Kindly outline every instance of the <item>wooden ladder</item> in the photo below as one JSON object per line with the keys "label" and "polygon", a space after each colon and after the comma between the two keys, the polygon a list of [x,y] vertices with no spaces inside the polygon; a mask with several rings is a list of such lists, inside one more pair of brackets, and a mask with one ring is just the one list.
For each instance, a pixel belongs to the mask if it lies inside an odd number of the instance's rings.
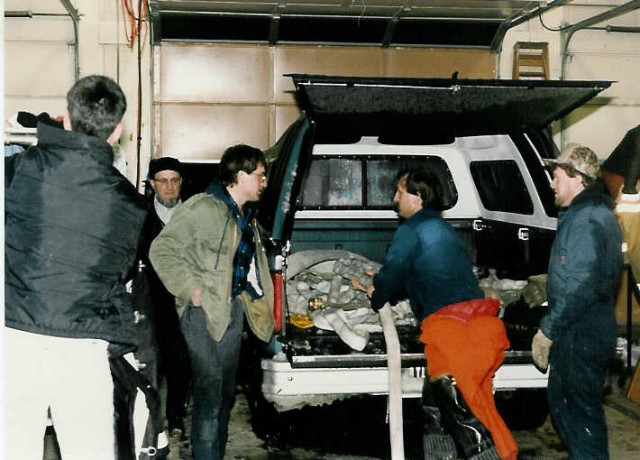
{"label": "wooden ladder", "polygon": [[513,79],[546,80],[549,78],[548,44],[543,42],[517,42],[514,46],[513,75]]}

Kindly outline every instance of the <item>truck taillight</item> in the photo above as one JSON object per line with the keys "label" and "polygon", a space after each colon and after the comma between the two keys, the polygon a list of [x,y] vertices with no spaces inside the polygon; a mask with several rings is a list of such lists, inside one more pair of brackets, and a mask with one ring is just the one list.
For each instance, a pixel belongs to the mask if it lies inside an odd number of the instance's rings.
{"label": "truck taillight", "polygon": [[275,333],[279,333],[282,331],[284,318],[283,311],[284,306],[283,303],[283,274],[280,270],[272,273],[272,279],[274,287],[274,311]]}

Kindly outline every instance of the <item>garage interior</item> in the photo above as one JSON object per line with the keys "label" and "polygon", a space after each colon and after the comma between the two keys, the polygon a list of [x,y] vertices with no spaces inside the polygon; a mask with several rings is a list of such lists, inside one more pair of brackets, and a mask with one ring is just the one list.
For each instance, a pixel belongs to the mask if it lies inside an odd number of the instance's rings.
{"label": "garage interior", "polygon": [[[129,101],[124,134],[119,147],[122,168],[129,179],[141,189],[150,158],[173,156],[188,162],[216,162],[227,145],[243,142],[267,149],[299,115],[288,73],[308,73],[333,75],[479,79],[611,80],[614,85],[551,127],[559,147],[575,141],[591,146],[604,160],[628,130],[639,124],[640,105],[640,0],[187,0],[4,0],[3,32],[4,89],[2,101],[5,124],[5,142],[33,143],[35,130],[16,125],[16,111],[59,115],[65,112],[65,92],[81,76],[97,73],[109,75],[121,84]],[[634,325],[640,324],[640,306],[635,300],[632,307]],[[619,303],[619,323],[624,324],[627,304]]]}

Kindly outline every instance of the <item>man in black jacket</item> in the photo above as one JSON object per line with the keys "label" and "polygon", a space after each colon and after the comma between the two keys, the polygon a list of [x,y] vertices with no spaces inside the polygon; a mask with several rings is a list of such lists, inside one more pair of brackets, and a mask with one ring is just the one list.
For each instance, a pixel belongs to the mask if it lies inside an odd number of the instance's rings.
{"label": "man in black jacket", "polygon": [[171,157],[152,159],[149,165],[148,179],[154,193],[150,196],[149,212],[143,228],[139,251],[143,266],[140,271],[145,283],[137,283],[136,286],[147,290],[157,343],[160,374],[165,376],[167,389],[166,406],[166,415],[170,436],[180,438],[184,433],[183,419],[190,389],[190,370],[189,359],[185,341],[181,331],[174,296],[166,289],[149,261],[149,249],[152,242],[170,220],[174,212],[181,202],[180,196],[182,181],[182,167],[180,161]]}
{"label": "man in black jacket", "polygon": [[[133,274],[132,295],[137,318],[136,325],[139,344],[134,356],[136,365],[134,368],[120,358],[111,361],[115,387],[114,397],[116,428],[117,460],[129,460],[155,458],[165,458],[169,451],[167,437],[164,432],[164,419],[161,413],[161,405],[159,388],[162,374],[166,377],[166,414],[170,435],[179,441],[184,433],[183,420],[190,388],[190,368],[186,344],[180,329],[174,296],[167,291],[149,261],[149,249],[152,242],[161,231],[181,202],[182,168],[178,159],[167,157],[151,160],[149,165],[148,184],[151,188],[147,202],[148,213],[139,239],[137,274]],[[148,418],[139,415],[146,409],[136,401],[140,389],[144,392]]]}
{"label": "man in black jacket", "polygon": [[94,75],[79,79],[67,94],[67,111],[62,129],[39,123],[37,129],[38,145],[5,160],[5,330],[5,446],[7,458],[41,459],[43,455],[43,437],[48,410],[54,425],[63,459],[114,459],[113,384],[108,363],[108,351],[123,353],[136,348],[133,307],[124,285],[124,279],[135,259],[138,238],[146,215],[145,203],[130,182],[114,168],[112,146],[122,134],[121,120],[126,109],[126,99],[120,87],[108,77]]}

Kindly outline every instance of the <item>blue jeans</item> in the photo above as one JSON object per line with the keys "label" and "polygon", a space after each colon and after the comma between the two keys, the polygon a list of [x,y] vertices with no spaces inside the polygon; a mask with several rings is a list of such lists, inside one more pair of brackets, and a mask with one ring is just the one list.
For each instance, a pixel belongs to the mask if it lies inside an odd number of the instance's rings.
{"label": "blue jeans", "polygon": [[555,427],[569,454],[569,459],[600,460],[609,460],[607,427],[603,406],[603,389],[607,365],[615,352],[615,342],[604,343],[578,331],[570,331],[561,339],[552,345],[550,359],[550,370],[548,386],[548,398],[551,416]]}
{"label": "blue jeans", "polygon": [[188,348],[192,371],[193,385],[193,407],[191,437],[194,460],[223,460],[228,436],[228,423],[231,411],[235,401],[235,391],[236,373],[239,358],[244,314],[241,302],[236,298],[232,300],[230,324],[220,342],[215,342],[211,337],[206,326],[206,316],[202,308],[189,305],[181,318],[181,328]]}

